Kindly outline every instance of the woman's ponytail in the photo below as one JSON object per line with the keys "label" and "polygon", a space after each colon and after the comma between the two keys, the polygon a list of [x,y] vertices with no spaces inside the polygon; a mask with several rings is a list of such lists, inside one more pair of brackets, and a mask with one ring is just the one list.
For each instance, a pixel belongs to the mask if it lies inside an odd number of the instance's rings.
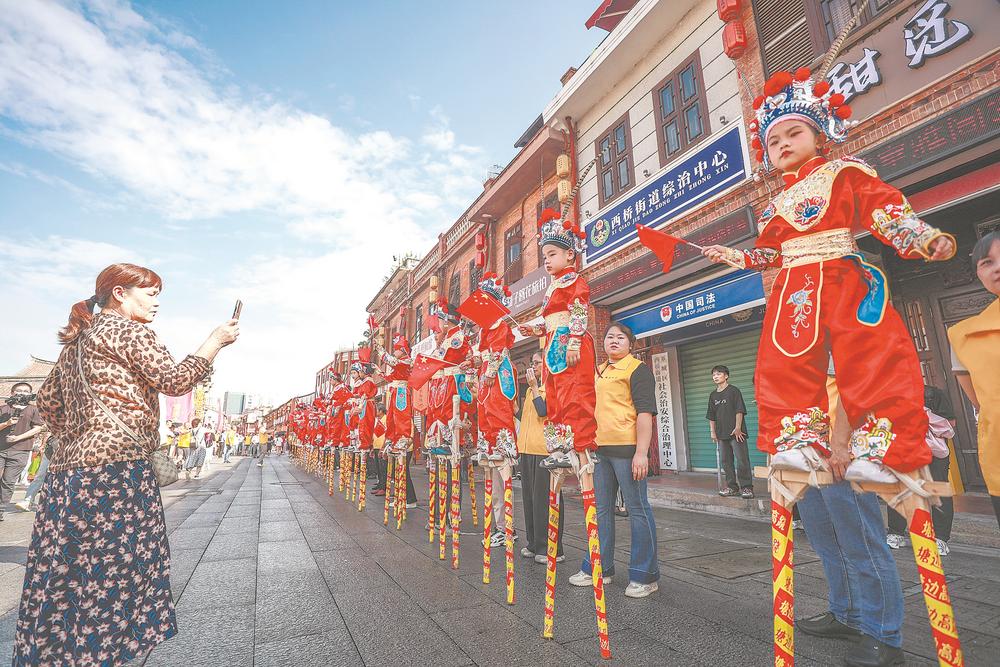
{"label": "woman's ponytail", "polygon": [[58,332],[58,339],[61,344],[66,344],[72,342],[83,331],[90,327],[93,316],[93,308],[96,302],[93,296],[89,299],[78,302],[72,306],[67,325]]}

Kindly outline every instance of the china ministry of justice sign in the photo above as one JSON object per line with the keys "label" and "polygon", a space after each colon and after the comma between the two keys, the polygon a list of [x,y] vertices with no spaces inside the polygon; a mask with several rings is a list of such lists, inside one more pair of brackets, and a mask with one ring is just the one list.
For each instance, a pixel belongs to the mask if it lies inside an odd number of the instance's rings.
{"label": "china ministry of justice sign", "polygon": [[636,223],[660,229],[690,210],[728,191],[750,176],[749,158],[742,124],[734,124],[730,127],[712,136],[699,147],[668,166],[643,187],[628,193],[618,201],[600,212],[586,227],[588,247],[584,254],[585,263],[589,265],[607,257],[636,240]]}

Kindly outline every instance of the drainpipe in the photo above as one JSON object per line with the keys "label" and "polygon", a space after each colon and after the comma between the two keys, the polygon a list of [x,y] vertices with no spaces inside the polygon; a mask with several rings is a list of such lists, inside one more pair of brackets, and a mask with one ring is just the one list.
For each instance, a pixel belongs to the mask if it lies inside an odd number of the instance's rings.
{"label": "drainpipe", "polygon": [[[568,130],[569,153],[571,162],[571,174],[570,183],[576,184],[578,177],[578,161],[576,139],[576,126],[571,116],[567,115],[564,120]],[[580,217],[579,196],[574,198],[571,212],[572,218],[580,227]],[[576,265],[579,271],[582,260],[578,253]]]}

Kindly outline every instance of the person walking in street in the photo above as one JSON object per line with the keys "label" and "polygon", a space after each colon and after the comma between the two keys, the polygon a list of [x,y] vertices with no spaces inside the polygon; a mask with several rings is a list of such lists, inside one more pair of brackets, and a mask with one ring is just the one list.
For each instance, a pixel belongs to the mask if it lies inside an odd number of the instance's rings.
{"label": "person walking in street", "polygon": [[259,452],[260,438],[259,434],[255,432],[251,435],[250,440],[250,449],[248,455],[252,458],[257,458]]}
{"label": "person walking in street", "polygon": [[207,451],[207,447],[205,439],[208,429],[201,425],[201,419],[194,419],[191,423],[192,427],[191,436],[191,440],[188,457],[184,465],[184,471],[186,479],[190,481],[192,470],[194,471],[194,478],[199,478],[205,463]]}
{"label": "person walking in street", "polygon": [[[625,591],[626,597],[643,598],[658,590],[659,573],[655,519],[647,495],[647,478],[656,406],[654,377],[649,367],[631,354],[635,339],[632,330],[624,324],[612,322],[605,333],[604,348],[609,360],[598,366],[596,380],[597,404],[596,408],[598,459],[594,474],[594,488],[597,504],[597,525],[605,580],[611,580],[615,570],[615,507],[617,492],[621,490],[628,513],[631,537],[630,546],[629,583]],[[585,554],[581,570],[568,580],[575,586],[588,587],[592,585],[592,571],[589,556]]]}
{"label": "person walking in street", "polygon": [[31,385],[25,382],[18,382],[11,389],[12,394],[0,408],[0,521],[3,521],[5,508],[12,498],[15,485],[30,461],[34,437],[43,430],[43,423],[36,406],[31,404],[33,397]]}
{"label": "person walking in street", "polygon": [[50,435],[45,438],[45,444],[42,449],[41,456],[41,461],[37,470],[34,478],[27,488],[25,498],[14,504],[24,511],[36,511],[38,507],[37,496],[42,487],[53,452],[54,445],[56,444],[56,439]]}
{"label": "person walking in street", "polygon": [[[518,420],[517,448],[520,455],[521,489],[527,543],[520,551],[521,556],[534,559],[538,563],[546,563],[547,536],[549,509],[550,471],[540,466],[541,461],[547,456],[543,431],[546,414],[545,389],[537,383],[543,369],[543,360],[540,352],[535,352],[531,358],[531,364],[526,371],[528,390],[523,397]],[[564,561],[562,537],[565,512],[559,512],[559,539],[557,545],[557,562]],[[563,507],[563,495],[560,490],[559,504]]]}
{"label": "person walking in street", "polygon": [[227,428],[222,437],[223,447],[223,463],[230,463],[230,457],[236,446],[236,435],[232,428]]}
{"label": "person walking in street", "polygon": [[740,390],[729,383],[730,369],[722,364],[712,368],[712,378],[717,388],[709,396],[707,415],[710,427],[712,440],[716,442],[719,452],[720,459],[725,475],[727,487],[719,491],[719,495],[726,497],[739,495],[747,499],[753,498],[752,476],[749,457],[745,420],[747,409]]}
{"label": "person walking in street", "polygon": [[[949,329],[948,334],[953,360],[952,368],[961,387],[977,412],[979,462],[997,520],[1000,527],[1000,375],[997,371],[1000,367],[1000,299],[995,299],[979,314],[960,322]],[[982,285],[995,296],[1000,297],[1000,232],[995,231],[983,236],[975,245],[972,254],[973,266]]]}
{"label": "person walking in street", "polygon": [[176,452],[176,462],[179,469],[185,465],[190,455],[191,449],[191,441],[192,435],[190,425],[186,423],[179,425],[175,423],[175,428],[177,428],[176,445],[175,454]]}
{"label": "person walking in street", "polygon": [[235,341],[239,333],[236,319],[217,327],[194,354],[177,363],[149,326],[157,312],[161,278],[149,269],[130,264],[114,264],[99,274],[94,295],[72,307],[68,323],[58,334],[64,350],[38,393],[38,408],[42,420],[58,440],[44,485],[45,502],[36,518],[27,557],[14,643],[13,667],[63,663],[68,655],[74,664],[121,665],[141,656],[178,632],[169,579],[169,552],[161,498],[150,456],[159,447],[159,393],[176,396],[185,394],[210,373],[212,362],[221,349]]}

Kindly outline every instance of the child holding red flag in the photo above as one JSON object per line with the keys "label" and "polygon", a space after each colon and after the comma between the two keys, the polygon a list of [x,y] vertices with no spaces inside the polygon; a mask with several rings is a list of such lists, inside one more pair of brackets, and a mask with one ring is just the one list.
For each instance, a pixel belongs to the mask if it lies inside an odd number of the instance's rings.
{"label": "child holding red flag", "polygon": [[[517,374],[508,354],[514,343],[514,335],[507,321],[501,318],[495,321],[492,326],[482,330],[478,347],[482,362],[479,375],[478,400],[478,458],[496,462],[506,459],[515,464],[518,456],[516,444],[514,417],[517,394]],[[502,306],[509,297],[510,291],[494,273],[490,272],[485,275],[478,289]]]}
{"label": "child holding red flag", "polygon": [[394,449],[397,455],[408,451],[412,442],[412,402],[408,385],[412,362],[410,358],[411,353],[408,341],[404,335],[398,333],[393,336],[391,354],[383,354],[382,358],[386,366],[385,370],[375,369],[387,380],[386,399],[386,423],[385,446],[387,453]]}
{"label": "child holding red flag", "polygon": [[359,450],[370,450],[373,444],[375,420],[376,416],[373,400],[377,392],[377,387],[368,374],[365,365],[359,362],[354,362],[351,366],[350,374],[352,382],[352,397],[351,401],[352,429],[356,431],[357,442]]}
{"label": "child holding red flag", "polygon": [[841,143],[846,139],[850,110],[824,79],[814,84],[810,71],[804,67],[794,74],[779,71],[766,82],[764,95],[755,99],[756,119],[749,125],[759,162],[781,169],[784,189],[761,214],[755,248],[740,251],[722,246],[707,246],[702,253],[711,260],[757,270],[780,266],[768,303],[758,357],[756,385],[760,427],[759,448],[773,455],[772,466],[807,470],[823,466],[830,453],[826,373],[830,354],[837,369],[836,379],[854,435],[852,439],[853,460],[846,478],[861,481],[896,481],[890,470],[907,473],[930,463],[931,454],[924,440],[928,422],[923,411],[923,386],[918,360],[905,325],[890,303],[883,273],[861,257],[853,236],[865,228],[904,258],[943,262],[955,254],[955,239],[918,219],[903,194],[879,179],[873,167],[853,157],[829,160],[823,154],[826,139]]}

